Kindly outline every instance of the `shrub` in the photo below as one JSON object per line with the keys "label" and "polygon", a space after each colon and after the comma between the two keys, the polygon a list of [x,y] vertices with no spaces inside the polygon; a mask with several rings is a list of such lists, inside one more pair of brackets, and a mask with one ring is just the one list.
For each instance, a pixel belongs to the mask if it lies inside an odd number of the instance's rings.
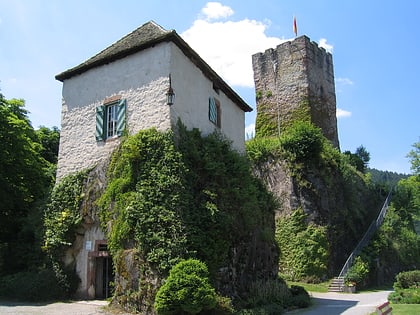
{"label": "shrub", "polygon": [[280,136],[280,143],[287,159],[292,162],[306,162],[315,161],[319,158],[323,148],[324,138],[321,129],[308,122],[302,121],[297,121]]}
{"label": "shrub", "polygon": [[419,289],[420,287],[420,270],[415,270],[411,271],[403,272],[399,273],[396,277],[396,281],[394,283],[394,288],[395,290],[402,289]]}
{"label": "shrub", "polygon": [[279,307],[284,307],[287,303],[291,296],[291,294],[288,288],[286,283],[281,279],[276,279],[274,280],[259,280],[252,283],[249,290],[249,297],[247,301],[247,307],[251,308],[269,305],[275,304],[281,306]]}
{"label": "shrub", "polygon": [[157,292],[154,306],[158,314],[167,315],[183,313],[190,314],[197,314],[204,310],[214,309],[217,303],[216,293],[214,289],[210,284],[209,279],[209,274],[206,265],[201,261],[193,259],[189,259],[180,262],[173,267],[170,271],[169,276],[166,281]]}
{"label": "shrub", "polygon": [[292,285],[290,289],[291,294],[291,298],[288,303],[288,306],[291,307],[305,308],[309,306],[311,302],[310,297],[307,291],[302,286],[298,286]]}
{"label": "shrub", "polygon": [[289,289],[284,281],[280,278],[275,280],[257,281],[252,284],[249,290],[249,298],[247,301],[246,308],[240,311],[238,314],[243,315],[259,315],[282,314],[286,308],[304,308],[310,306],[310,297],[307,291],[302,286],[293,286]]}
{"label": "shrub", "polygon": [[279,305],[277,304],[268,304],[270,305],[265,305],[260,307],[256,307],[251,309],[243,309],[236,314],[241,315],[274,315],[283,314],[284,312],[283,308]]}
{"label": "shrub", "polygon": [[261,163],[266,161],[275,154],[275,153],[279,148],[279,139],[276,137],[262,137],[258,138],[254,138],[246,142],[246,149],[248,157],[251,161],[255,164]]}
{"label": "shrub", "polygon": [[352,266],[349,270],[345,277],[345,282],[347,285],[352,284],[362,284],[366,279],[369,273],[369,270],[368,263],[362,260],[363,259],[360,256],[356,257],[354,262]]}
{"label": "shrub", "polygon": [[232,300],[230,298],[217,295],[216,298],[216,304],[215,308],[209,311],[208,314],[215,315],[225,315],[234,314],[235,310],[232,304]]}
{"label": "shrub", "polygon": [[48,269],[44,269],[37,272],[22,272],[5,276],[0,279],[0,296],[3,298],[25,301],[47,301],[65,297],[65,293],[57,281],[54,272]]}
{"label": "shrub", "polygon": [[420,289],[400,289],[393,292],[391,293],[388,298],[390,302],[397,304],[420,304]]}

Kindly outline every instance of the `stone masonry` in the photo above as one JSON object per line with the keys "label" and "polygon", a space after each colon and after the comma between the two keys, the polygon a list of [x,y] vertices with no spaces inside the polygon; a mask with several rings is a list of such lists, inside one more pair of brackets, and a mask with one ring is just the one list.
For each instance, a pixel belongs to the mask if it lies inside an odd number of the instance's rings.
{"label": "stone masonry", "polygon": [[268,49],[263,53],[258,53],[252,56],[257,102],[257,114],[256,137],[259,133],[258,115],[266,115],[273,125],[278,126],[271,131],[276,134],[295,117],[294,112],[301,110],[302,106],[309,105],[309,113],[311,122],[321,128],[326,138],[330,140],[335,147],[339,148],[336,114],[336,102],[333,67],[332,55],[305,36],[301,36],[291,41],[285,42],[274,48]]}

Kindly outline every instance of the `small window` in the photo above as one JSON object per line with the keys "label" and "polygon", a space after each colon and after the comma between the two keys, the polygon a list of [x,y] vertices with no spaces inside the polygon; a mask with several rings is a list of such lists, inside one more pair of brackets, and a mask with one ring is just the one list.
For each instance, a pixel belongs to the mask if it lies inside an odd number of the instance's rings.
{"label": "small window", "polygon": [[110,138],[122,136],[125,128],[126,118],[126,104],[125,100],[118,100],[120,101],[96,107],[96,141],[104,141]]}
{"label": "small window", "polygon": [[119,105],[116,104],[112,105],[108,105],[106,108],[107,114],[106,112],[107,130],[107,138],[115,137],[117,134],[117,114],[118,106]]}
{"label": "small window", "polygon": [[213,123],[218,127],[220,128],[221,126],[221,115],[220,102],[216,99],[212,97],[210,97],[209,100],[209,111],[208,116],[209,114],[209,120]]}

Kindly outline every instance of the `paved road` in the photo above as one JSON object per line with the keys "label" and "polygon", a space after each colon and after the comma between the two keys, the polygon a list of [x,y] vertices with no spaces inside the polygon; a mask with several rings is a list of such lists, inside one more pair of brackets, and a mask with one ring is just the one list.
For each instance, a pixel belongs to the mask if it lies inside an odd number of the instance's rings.
{"label": "paved road", "polygon": [[[349,294],[337,293],[311,293],[313,304],[310,308],[302,310],[293,311],[286,314],[301,315],[365,315],[373,313],[376,307],[386,301],[389,293],[393,291],[382,291],[378,292]],[[9,315],[104,315],[108,314],[102,309],[108,303],[104,301],[80,301],[65,303],[61,302],[40,304],[41,303],[34,304],[12,303],[0,301],[0,314]]]}
{"label": "paved road", "polygon": [[286,314],[301,315],[340,315],[338,314],[347,315],[365,315],[373,313],[376,307],[387,301],[388,294],[393,291],[380,291],[377,292],[349,294],[339,293],[321,293],[311,292],[313,304],[310,308],[304,310],[300,310],[289,312]]}

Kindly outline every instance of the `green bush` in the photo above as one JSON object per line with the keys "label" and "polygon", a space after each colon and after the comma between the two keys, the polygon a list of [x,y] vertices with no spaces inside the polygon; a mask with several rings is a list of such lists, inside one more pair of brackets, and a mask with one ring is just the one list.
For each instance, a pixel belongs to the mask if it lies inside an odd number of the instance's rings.
{"label": "green bush", "polygon": [[277,279],[273,280],[259,280],[252,283],[249,289],[249,296],[246,307],[251,309],[256,307],[260,307],[275,304],[281,307],[285,307],[287,305],[287,301],[290,299],[291,295],[286,283],[281,279]]}
{"label": "green bush", "polygon": [[249,290],[249,297],[244,308],[237,314],[244,315],[261,315],[282,314],[285,309],[296,308],[304,308],[310,306],[310,297],[307,291],[301,286],[293,286],[289,289],[284,281],[280,278],[275,280],[257,281],[252,284]]}
{"label": "green bush", "polygon": [[285,158],[291,162],[309,162],[318,160],[323,148],[324,139],[321,129],[308,122],[302,121],[297,121],[281,135],[280,140],[281,147],[285,154]]}
{"label": "green bush", "polygon": [[363,259],[359,256],[357,256],[352,266],[349,270],[345,277],[345,282],[347,285],[351,284],[355,284],[359,285],[364,283],[369,273],[369,266],[367,262],[363,261]]}
{"label": "green bush", "polygon": [[419,289],[420,287],[420,270],[415,270],[411,271],[408,271],[399,273],[396,277],[396,281],[394,283],[394,288],[395,290],[402,289]]}
{"label": "green bush", "polygon": [[194,259],[190,259],[179,262],[171,269],[168,277],[165,283],[161,286],[156,295],[154,306],[158,314],[164,315],[179,314],[185,313],[188,314],[197,314],[204,310],[215,309],[217,302],[217,296],[215,290],[210,284],[209,279],[209,274],[206,266],[204,263]]}
{"label": "green bush", "polygon": [[279,138],[275,137],[260,137],[258,138],[254,138],[246,142],[246,147],[247,155],[251,161],[255,164],[261,163],[266,161],[275,154],[275,152],[279,150],[280,146]]}
{"label": "green bush", "polygon": [[307,291],[301,286],[292,285],[290,289],[291,294],[291,298],[288,302],[288,306],[291,307],[305,308],[309,306],[311,302],[310,297]]}
{"label": "green bush", "polygon": [[51,270],[44,269],[37,272],[22,272],[5,276],[0,279],[0,297],[10,299],[24,301],[47,301],[56,299],[66,297],[66,293],[59,284],[55,276],[55,273]]}
{"label": "green bush", "polygon": [[414,288],[410,289],[403,289],[395,290],[397,291],[391,293],[388,298],[391,303],[400,304],[420,304],[420,290],[419,288],[415,289]]}
{"label": "green bush", "polygon": [[230,298],[217,295],[216,298],[216,305],[214,309],[207,311],[209,312],[204,312],[204,314],[219,315],[225,315],[234,314],[235,310],[232,304],[232,300]]}
{"label": "green bush", "polygon": [[268,304],[270,305],[266,305],[249,309],[243,309],[236,314],[241,315],[274,315],[283,314],[284,312],[283,308],[280,305],[276,304]]}

